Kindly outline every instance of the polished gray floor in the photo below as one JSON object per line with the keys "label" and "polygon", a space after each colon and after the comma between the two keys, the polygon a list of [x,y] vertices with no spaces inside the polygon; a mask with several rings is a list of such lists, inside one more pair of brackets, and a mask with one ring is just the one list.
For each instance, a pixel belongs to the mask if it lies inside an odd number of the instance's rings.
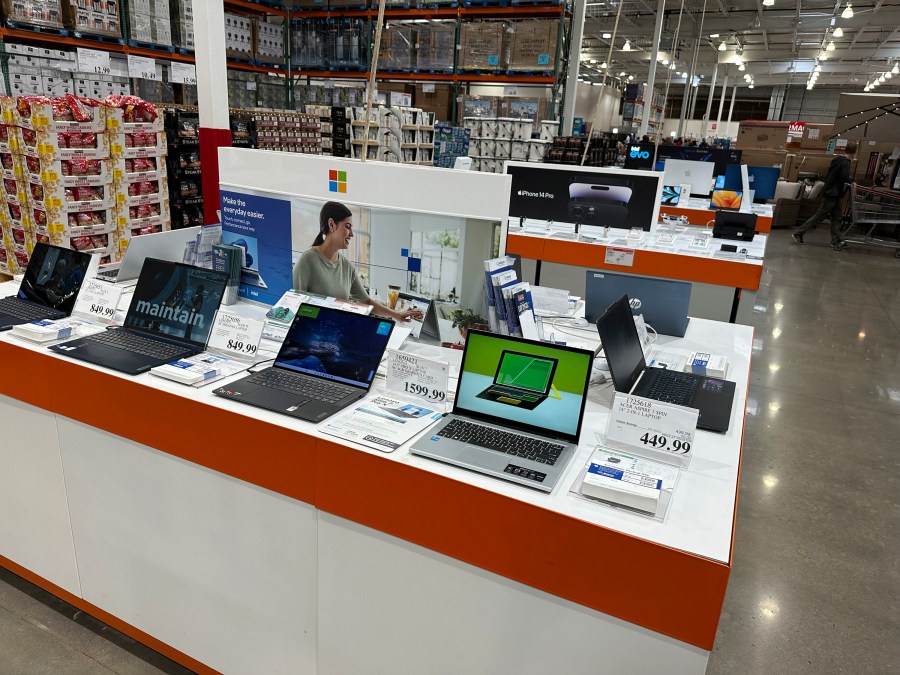
{"label": "polished gray floor", "polygon": [[[900,389],[900,263],[889,251],[856,247],[838,253],[827,248],[828,233],[821,228],[808,234],[805,247],[792,244],[786,231],[773,232],[754,314],[755,338],[732,573],[708,674],[778,673],[817,673],[885,674],[900,672]],[[185,670],[0,569],[0,674],[179,673]]]}

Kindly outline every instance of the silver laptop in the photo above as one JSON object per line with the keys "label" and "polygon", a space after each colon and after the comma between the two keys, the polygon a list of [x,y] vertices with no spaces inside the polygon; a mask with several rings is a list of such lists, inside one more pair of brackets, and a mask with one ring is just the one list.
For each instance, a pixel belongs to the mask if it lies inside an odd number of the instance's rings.
{"label": "silver laptop", "polygon": [[585,302],[585,319],[593,325],[610,305],[626,294],[631,298],[631,306],[634,315],[643,315],[644,321],[659,333],[676,337],[684,337],[689,321],[688,314],[691,297],[692,283],[683,281],[621,274],[604,271],[587,270],[586,275]]}
{"label": "silver laptop", "polygon": [[146,257],[173,262],[182,262],[186,243],[195,240],[200,230],[200,226],[191,227],[136,236],[131,239],[121,262],[103,266],[97,274],[97,279],[113,283],[135,285]]}
{"label": "silver laptop", "polygon": [[414,295],[400,291],[395,309],[400,312],[410,309],[415,309],[423,312],[422,320],[412,319],[404,327],[409,327],[414,338],[419,339],[425,337],[440,341],[440,335],[435,305],[433,300],[420,296]]}
{"label": "silver laptop", "polygon": [[594,355],[591,351],[471,330],[468,334],[452,413],[412,446],[411,453],[547,492],[551,492],[564,472],[576,449],[582,425],[587,389]]}

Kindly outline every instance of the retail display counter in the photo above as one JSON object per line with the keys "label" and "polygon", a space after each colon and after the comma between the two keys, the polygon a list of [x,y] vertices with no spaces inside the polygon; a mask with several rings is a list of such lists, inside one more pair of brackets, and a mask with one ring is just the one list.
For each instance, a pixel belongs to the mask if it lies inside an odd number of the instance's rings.
{"label": "retail display counter", "polygon": [[[660,206],[660,216],[681,217],[686,219],[688,224],[700,226],[708,226],[715,218],[715,211],[709,208],[709,199],[692,198],[681,201],[678,206]],[[768,204],[754,204],[751,208],[753,213],[757,215],[756,231],[760,233],[769,233],[772,227],[773,217],[773,206]]]}
{"label": "retail display counter", "polygon": [[[0,454],[0,563],[193,669],[229,672],[560,672],[633,671],[703,672],[713,642],[730,569],[752,339],[752,328],[692,319],[686,337],[671,344],[727,355],[737,390],[728,433],[696,432],[693,464],[681,477],[663,522],[574,497],[570,492],[608,420],[610,389],[591,388],[580,447],[555,491],[547,495],[408,454],[408,445],[388,454],[322,436],[314,425],[214,397],[211,386],[194,389],[147,374],[132,378],[61,357],[5,334],[0,337],[0,416],[5,438]],[[458,364],[459,352],[447,349],[445,356]]]}

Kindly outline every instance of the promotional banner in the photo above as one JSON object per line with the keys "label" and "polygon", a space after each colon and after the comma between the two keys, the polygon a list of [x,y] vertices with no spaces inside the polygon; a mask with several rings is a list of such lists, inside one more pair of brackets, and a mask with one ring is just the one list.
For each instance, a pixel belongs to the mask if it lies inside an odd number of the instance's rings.
{"label": "promotional banner", "polygon": [[221,194],[222,243],[234,245],[244,250],[239,295],[243,298],[274,305],[292,285],[292,260],[291,205],[290,200],[258,196],[223,190]]}

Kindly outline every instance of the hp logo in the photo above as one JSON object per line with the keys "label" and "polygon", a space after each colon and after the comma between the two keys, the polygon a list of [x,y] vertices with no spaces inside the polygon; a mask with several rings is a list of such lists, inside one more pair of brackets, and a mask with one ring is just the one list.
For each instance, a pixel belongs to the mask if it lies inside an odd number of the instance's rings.
{"label": "hp logo", "polygon": [[637,298],[633,298],[631,299],[630,300],[630,306],[633,310],[637,310],[641,308],[642,304],[641,300]]}

